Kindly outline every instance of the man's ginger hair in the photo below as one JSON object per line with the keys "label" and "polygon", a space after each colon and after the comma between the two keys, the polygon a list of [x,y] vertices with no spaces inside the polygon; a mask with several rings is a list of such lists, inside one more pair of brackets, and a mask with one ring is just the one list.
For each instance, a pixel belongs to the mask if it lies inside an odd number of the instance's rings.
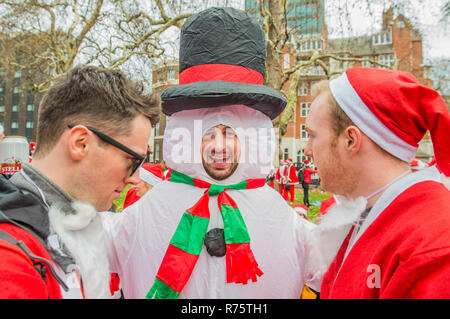
{"label": "man's ginger hair", "polygon": [[322,80],[313,86],[312,91],[312,95],[313,99],[314,99],[321,94],[324,93],[328,95],[329,108],[332,127],[335,137],[338,137],[348,126],[355,125],[342,109],[334,98],[329,87],[329,80]]}

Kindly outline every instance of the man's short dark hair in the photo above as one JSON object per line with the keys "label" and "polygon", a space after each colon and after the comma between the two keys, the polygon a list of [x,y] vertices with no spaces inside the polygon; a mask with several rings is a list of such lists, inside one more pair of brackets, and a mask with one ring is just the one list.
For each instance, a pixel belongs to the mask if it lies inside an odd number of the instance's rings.
{"label": "man's short dark hair", "polygon": [[97,128],[105,133],[113,136],[127,134],[131,131],[130,122],[139,114],[146,116],[154,126],[159,121],[160,107],[160,98],[156,93],[150,94],[145,93],[142,83],[132,81],[122,71],[90,66],[80,66],[74,68],[55,80],[51,87],[44,95],[39,107],[37,133],[37,147],[34,156],[38,157],[50,151],[69,124],[81,124]]}

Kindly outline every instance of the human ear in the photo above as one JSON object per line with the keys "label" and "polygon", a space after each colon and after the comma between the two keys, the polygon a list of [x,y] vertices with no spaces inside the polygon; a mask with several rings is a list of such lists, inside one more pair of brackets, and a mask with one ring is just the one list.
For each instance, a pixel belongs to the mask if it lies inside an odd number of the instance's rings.
{"label": "human ear", "polygon": [[89,132],[85,127],[81,126],[75,126],[68,132],[67,139],[67,149],[70,157],[74,160],[80,160],[86,156],[90,147],[89,146],[89,141],[93,138]]}
{"label": "human ear", "polygon": [[345,146],[346,150],[351,154],[349,155],[355,155],[360,149],[361,145],[362,133],[358,127],[352,125],[346,128],[344,134],[345,142]]}

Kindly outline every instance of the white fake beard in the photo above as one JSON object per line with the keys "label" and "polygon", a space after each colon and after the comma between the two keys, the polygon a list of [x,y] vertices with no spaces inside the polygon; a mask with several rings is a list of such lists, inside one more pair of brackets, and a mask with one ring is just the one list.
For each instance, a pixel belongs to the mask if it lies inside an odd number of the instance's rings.
{"label": "white fake beard", "polygon": [[106,249],[104,235],[100,218],[95,209],[89,204],[79,202],[75,202],[71,205],[77,213],[68,215],[63,213],[56,207],[51,207],[49,211],[49,216],[50,224],[61,240],[70,252],[80,270],[83,286],[84,294],[86,298],[111,298],[109,287],[110,279],[109,264]]}
{"label": "white fake beard", "polygon": [[318,244],[319,254],[321,261],[320,263],[323,267],[322,271],[326,271],[337,254],[345,238],[348,234],[351,228],[351,226],[356,224],[361,213],[366,209],[367,201],[364,197],[359,197],[355,199],[349,199],[335,194],[336,199],[336,203],[330,207],[327,213],[322,218],[321,222],[313,231],[313,235]]}

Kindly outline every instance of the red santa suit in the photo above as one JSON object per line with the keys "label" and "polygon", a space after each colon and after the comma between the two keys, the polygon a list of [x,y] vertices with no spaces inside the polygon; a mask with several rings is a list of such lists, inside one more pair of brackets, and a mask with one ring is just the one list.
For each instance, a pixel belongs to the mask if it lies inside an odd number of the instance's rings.
{"label": "red santa suit", "polygon": [[[21,298],[42,299],[62,299],[61,287],[48,268],[45,275],[47,279],[45,283],[39,274],[33,266],[33,262],[26,255],[22,250],[14,245],[0,239],[0,269],[3,269],[0,273],[0,297],[11,299]],[[34,237],[29,232],[10,224],[0,223],[0,229],[6,232],[18,240],[22,240],[34,255],[43,258],[53,263],[49,254],[40,241]]]}
{"label": "red santa suit", "polygon": [[287,196],[285,188],[287,172],[287,168],[286,163],[283,159],[282,161],[281,159],[279,168],[277,170],[275,179],[279,185],[279,192],[282,197],[286,200],[287,200]]}
{"label": "red santa suit", "polygon": [[289,191],[286,191],[286,194],[291,204],[294,204],[295,192],[295,185],[299,184],[299,182],[296,169],[293,163],[292,159],[288,159],[287,174],[288,183],[286,184],[290,185]]}
{"label": "red santa suit", "polygon": [[[325,250],[325,237],[318,237],[322,258],[334,256],[321,285],[321,298],[450,298],[450,216],[448,212],[450,205],[450,192],[442,182],[441,174],[450,177],[450,141],[447,136],[450,129],[450,116],[444,101],[436,91],[421,84],[412,74],[400,71],[369,68],[350,68],[342,75],[330,81],[329,85],[332,95],[352,121],[378,146],[405,163],[409,163],[416,155],[419,143],[426,131],[430,130],[436,161],[436,167],[425,168],[416,172],[408,170],[371,195],[353,200],[355,209],[342,209],[343,214],[333,214],[345,205],[352,206],[337,197],[337,202],[323,218],[321,225],[336,225],[340,220],[335,218],[330,224],[330,216],[342,218],[350,215],[353,219],[346,229],[341,222],[342,232],[335,232],[333,237],[343,236],[337,241],[329,241],[329,248],[339,241],[335,254]],[[372,207],[367,207],[367,199],[383,191]],[[319,224],[318,233],[325,234]],[[333,235],[331,227],[326,234]]]}
{"label": "red santa suit", "polygon": [[439,175],[429,169],[411,174],[390,187],[373,206],[356,236],[354,228],[348,234],[323,279],[321,290],[321,298],[450,298],[450,233],[448,225],[450,225],[450,214],[445,214],[450,206],[450,193],[443,184],[439,182]]}

